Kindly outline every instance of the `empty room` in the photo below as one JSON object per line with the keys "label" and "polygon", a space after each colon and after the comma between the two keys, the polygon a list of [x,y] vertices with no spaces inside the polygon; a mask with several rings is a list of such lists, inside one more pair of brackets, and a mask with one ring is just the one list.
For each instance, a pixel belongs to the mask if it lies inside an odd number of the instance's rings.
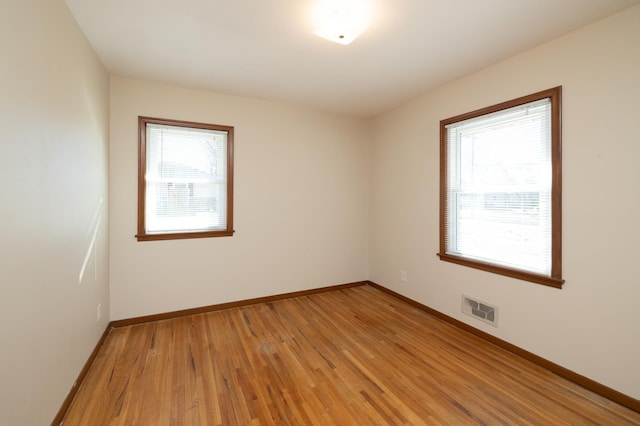
{"label": "empty room", "polygon": [[0,425],[455,424],[640,425],[640,280],[635,268],[638,256],[640,196],[640,0],[459,0],[275,0],[270,2],[206,0],[3,0],[0,6],[1,91],[0,172],[3,181],[0,228]]}

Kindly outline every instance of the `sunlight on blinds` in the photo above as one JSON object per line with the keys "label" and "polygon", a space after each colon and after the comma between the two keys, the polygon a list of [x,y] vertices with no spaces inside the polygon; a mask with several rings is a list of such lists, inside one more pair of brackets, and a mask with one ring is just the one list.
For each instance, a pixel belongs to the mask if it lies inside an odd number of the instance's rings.
{"label": "sunlight on blinds", "polygon": [[189,232],[222,230],[226,228],[227,180],[226,161],[227,133],[223,131],[181,127],[147,123],[146,204],[146,228],[147,233],[168,232]]}
{"label": "sunlight on blinds", "polygon": [[518,269],[549,275],[551,271],[551,106],[549,98],[459,122],[447,126],[447,174],[448,202],[445,207],[449,225],[445,235],[447,253],[491,263],[496,263]]}

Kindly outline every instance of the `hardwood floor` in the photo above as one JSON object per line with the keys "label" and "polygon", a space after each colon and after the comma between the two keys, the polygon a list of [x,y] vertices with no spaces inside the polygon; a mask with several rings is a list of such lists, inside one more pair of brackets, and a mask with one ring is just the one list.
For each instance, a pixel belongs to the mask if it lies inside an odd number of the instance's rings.
{"label": "hardwood floor", "polygon": [[64,425],[362,425],[391,424],[464,425],[468,424],[543,425],[640,425],[640,414],[607,400],[516,356],[440,320],[370,286],[361,286],[330,292],[115,329],[111,332],[88,374],[66,416]]}

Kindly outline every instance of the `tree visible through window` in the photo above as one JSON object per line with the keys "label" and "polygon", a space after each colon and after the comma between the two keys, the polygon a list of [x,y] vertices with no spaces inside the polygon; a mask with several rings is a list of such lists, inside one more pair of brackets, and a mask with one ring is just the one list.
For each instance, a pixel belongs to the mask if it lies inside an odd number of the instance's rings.
{"label": "tree visible through window", "polygon": [[557,87],[497,105],[441,121],[440,259],[517,278],[556,287],[562,287],[561,268],[561,88]]}
{"label": "tree visible through window", "polygon": [[233,127],[144,117],[139,117],[139,166],[138,189],[138,240],[150,240],[226,236],[233,235]]}

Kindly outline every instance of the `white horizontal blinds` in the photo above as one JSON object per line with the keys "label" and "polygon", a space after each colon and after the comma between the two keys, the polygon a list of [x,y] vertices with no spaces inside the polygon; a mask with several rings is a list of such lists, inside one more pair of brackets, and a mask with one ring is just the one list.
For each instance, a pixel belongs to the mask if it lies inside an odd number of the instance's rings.
{"label": "white horizontal blinds", "polygon": [[221,131],[146,123],[146,197],[145,224],[147,233],[169,233],[225,230],[227,225],[227,169],[227,132]]}
{"label": "white horizontal blinds", "polygon": [[446,252],[451,254],[522,270],[547,275],[551,274],[551,104],[549,98],[452,124],[447,127],[447,154],[448,164],[446,213],[448,226],[445,236]]}

